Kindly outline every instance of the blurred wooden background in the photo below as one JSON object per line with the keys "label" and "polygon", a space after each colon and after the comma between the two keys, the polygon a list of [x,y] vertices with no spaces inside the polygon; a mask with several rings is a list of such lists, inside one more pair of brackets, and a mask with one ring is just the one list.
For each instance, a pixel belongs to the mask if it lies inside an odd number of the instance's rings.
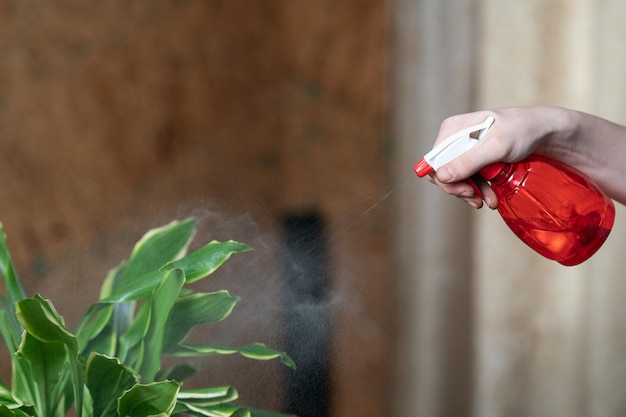
{"label": "blurred wooden background", "polygon": [[[244,298],[229,320],[207,330],[206,339],[222,344],[260,341],[281,348],[284,328],[281,223],[290,214],[317,212],[327,226],[330,251],[330,287],[323,307],[333,315],[332,361],[332,408],[336,415],[384,415],[387,387],[389,320],[386,312],[388,285],[388,232],[386,206],[372,207],[389,188],[386,170],[390,156],[387,117],[388,18],[385,1],[302,2],[227,0],[170,0],[86,2],[71,0],[46,2],[3,1],[0,7],[0,214],[19,273],[29,294],[37,292],[51,299],[72,327],[95,299],[105,272],[129,255],[132,245],[147,229],[194,214],[199,222],[198,244],[214,239],[236,239],[254,246],[256,251],[233,258],[220,275],[206,284],[208,289],[226,289]],[[232,383],[240,389],[242,403],[278,410],[284,409],[283,367],[275,363],[261,363],[230,357],[200,365],[207,368],[191,382],[199,385]]]}
{"label": "blurred wooden background", "polygon": [[[195,336],[223,344],[262,341],[279,348],[284,345],[291,311],[309,311],[311,317],[329,315],[319,334],[331,333],[320,361],[329,371],[328,408],[316,415],[438,417],[451,416],[623,416],[626,412],[626,338],[623,302],[624,209],[620,205],[614,230],[600,253],[581,267],[565,268],[541,258],[519,243],[492,211],[475,212],[412,175],[411,167],[431,146],[440,121],[448,115],[492,106],[550,104],[578,108],[626,124],[626,57],[620,52],[626,29],[622,22],[626,7],[619,0],[531,1],[513,4],[491,0],[317,0],[175,0],[84,2],[76,0],[32,2],[0,1],[0,218],[27,291],[51,298],[71,328],[96,297],[105,272],[127,256],[135,243],[147,229],[194,214],[199,222],[198,244],[213,239],[237,239],[256,249],[232,258],[214,278],[202,284],[204,290],[227,289],[243,298],[230,319]],[[328,284],[322,299],[291,306],[283,265],[290,262],[283,245],[301,231],[285,230],[285,218],[317,214],[326,230]],[[289,379],[281,365],[230,357],[197,363],[203,369],[189,384],[235,384],[245,404],[286,411]]]}

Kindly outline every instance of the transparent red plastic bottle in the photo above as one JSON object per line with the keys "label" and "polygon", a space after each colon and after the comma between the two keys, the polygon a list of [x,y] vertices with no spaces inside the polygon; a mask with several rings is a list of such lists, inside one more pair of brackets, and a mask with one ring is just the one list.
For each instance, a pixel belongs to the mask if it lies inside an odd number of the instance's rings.
{"label": "transparent red plastic bottle", "polygon": [[536,251],[546,257],[567,266],[577,265],[588,259],[602,246],[609,234],[614,223],[615,209],[613,202],[600,190],[594,182],[578,170],[557,161],[537,155],[532,155],[519,163],[494,163],[480,170],[480,174],[489,181],[498,199],[498,211],[508,226],[519,238]]}

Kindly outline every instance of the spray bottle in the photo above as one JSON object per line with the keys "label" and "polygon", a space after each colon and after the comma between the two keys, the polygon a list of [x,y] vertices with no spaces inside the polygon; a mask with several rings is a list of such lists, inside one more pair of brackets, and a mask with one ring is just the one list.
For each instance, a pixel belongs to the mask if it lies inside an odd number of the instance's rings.
{"label": "spray bottle", "polygon": [[[613,225],[615,214],[615,208],[612,202],[591,179],[579,171],[556,160],[534,154],[517,163],[498,162],[485,166],[479,172],[489,183],[499,200],[498,211],[507,225],[523,242],[542,255],[567,266],[579,265],[593,255],[602,245],[608,236]],[[483,137],[493,122],[493,117],[489,116],[483,123],[460,131],[447,138],[428,153],[415,165],[414,170],[419,177],[427,175],[456,158],[468,150]],[[477,193],[482,196],[472,179],[467,179]]]}

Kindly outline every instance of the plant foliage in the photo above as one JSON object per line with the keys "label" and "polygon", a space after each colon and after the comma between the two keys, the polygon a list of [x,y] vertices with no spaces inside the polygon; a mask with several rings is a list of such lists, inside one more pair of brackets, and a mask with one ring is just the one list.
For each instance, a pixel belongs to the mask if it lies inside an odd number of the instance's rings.
{"label": "plant foliage", "polygon": [[129,258],[107,274],[102,286],[99,300],[90,307],[74,333],[69,330],[51,302],[38,295],[27,297],[17,277],[6,242],[6,236],[0,223],[0,274],[4,282],[6,295],[0,298],[0,332],[11,354],[12,378],[10,386],[0,381],[0,417],[61,417],[71,411],[78,417],[162,417],[182,414],[203,417],[280,416],[278,414],[252,410],[235,404],[238,393],[233,387],[218,387],[190,390],[182,390],[182,380],[193,372],[193,367],[183,362],[162,370],[162,356],[187,357],[238,353],[249,358],[263,360],[278,358],[287,366],[296,368],[288,355],[258,343],[240,347],[188,344],[184,342],[195,326],[225,320],[240,299],[224,291],[202,293],[193,291],[187,285],[210,275],[234,254],[251,250],[247,245],[233,241],[220,242],[214,241],[191,253],[186,253],[195,233],[194,219],[184,219],[150,231],[136,244]]}

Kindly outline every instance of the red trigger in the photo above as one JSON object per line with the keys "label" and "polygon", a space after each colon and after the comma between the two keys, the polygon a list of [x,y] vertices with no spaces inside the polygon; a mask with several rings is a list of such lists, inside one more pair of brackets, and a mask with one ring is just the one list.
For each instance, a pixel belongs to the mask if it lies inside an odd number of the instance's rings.
{"label": "red trigger", "polygon": [[482,193],[477,185],[473,179],[469,178],[464,181],[467,183],[472,187],[477,196],[479,196],[481,200],[484,200],[483,194]]}

